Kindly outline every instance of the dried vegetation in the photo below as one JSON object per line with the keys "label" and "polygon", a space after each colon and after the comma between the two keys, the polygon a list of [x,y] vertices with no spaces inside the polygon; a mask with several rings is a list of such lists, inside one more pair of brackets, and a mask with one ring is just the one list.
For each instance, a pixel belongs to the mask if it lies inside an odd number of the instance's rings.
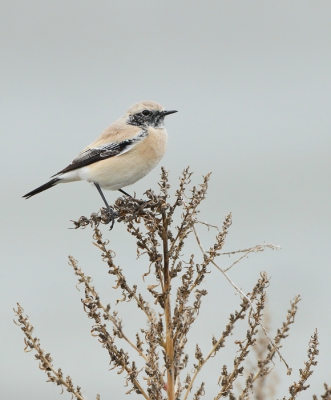
{"label": "dried vegetation", "polygon": [[[102,301],[90,278],[82,271],[73,257],[69,256],[69,263],[80,284],[84,286],[83,310],[93,322],[91,333],[108,353],[111,366],[124,378],[127,389],[126,394],[135,393],[148,400],[172,400],[201,399],[204,395],[210,399],[266,399],[264,382],[275,366],[276,358],[285,365],[287,375],[292,373],[280,351],[282,342],[288,335],[298,309],[299,295],[292,301],[284,322],[272,339],[263,323],[263,316],[269,279],[264,271],[249,293],[245,293],[229,278],[228,271],[251,253],[279,248],[271,244],[265,244],[242,250],[227,252],[222,251],[232,220],[231,214],[226,216],[221,229],[198,220],[199,205],[205,199],[210,174],[205,176],[202,183],[189,189],[192,175],[188,168],[183,171],[174,201],[170,204],[168,173],[162,168],[159,195],[148,189],[145,201],[121,196],[114,204],[117,222],[125,224],[128,232],[136,239],[138,257],[143,256],[148,258],[148,268],[143,272],[143,279],[152,272],[155,284],[145,285],[144,293],[139,293],[136,285],[130,286],[125,276],[128,272],[116,265],[113,251],[109,246],[109,240],[105,239],[99,227],[108,220],[105,210],[92,214],[90,218],[83,217],[74,222],[75,228],[91,228],[93,232],[93,244],[98,248],[112,278],[112,287],[122,293],[118,302],[134,302],[142,314],[142,327],[138,333],[126,332],[117,311],[111,311],[111,306]],[[207,354],[202,354],[201,345],[196,344],[194,354],[187,354],[188,335],[198,317],[208,284],[207,274],[213,273],[216,279],[220,279],[217,268],[237,292],[241,300],[237,310],[230,314],[225,328],[218,336],[210,338],[211,346]],[[54,368],[51,356],[42,349],[38,338],[33,335],[33,326],[19,304],[15,310],[16,322],[24,333],[25,351],[34,351],[41,370],[45,371],[49,382],[55,383],[71,394],[72,398],[84,399],[81,388],[74,385],[70,376],[64,377],[62,370]],[[240,320],[247,321],[246,336],[235,341],[237,348],[232,363],[221,368],[214,392],[206,393],[205,381],[198,381],[199,374],[211,358],[219,355]],[[316,330],[309,342],[308,356],[304,369],[299,369],[299,380],[291,385],[286,399],[294,399],[308,387],[307,380],[313,372],[316,361],[318,341]],[[215,242],[205,251],[197,231],[197,224],[204,224],[217,231]],[[185,242],[189,235],[193,235],[197,245],[198,253],[185,260],[182,254]],[[220,267],[216,260],[221,255],[239,255],[227,270]],[[250,351],[256,351],[258,360],[254,364],[247,362]],[[331,389],[325,384],[325,394],[320,398],[331,399]],[[174,227],[173,217],[176,210],[180,215],[180,222]],[[124,341],[132,351],[125,351],[122,345]],[[147,299],[150,294],[153,298],[153,305]],[[220,303],[225,301],[220,295]]]}

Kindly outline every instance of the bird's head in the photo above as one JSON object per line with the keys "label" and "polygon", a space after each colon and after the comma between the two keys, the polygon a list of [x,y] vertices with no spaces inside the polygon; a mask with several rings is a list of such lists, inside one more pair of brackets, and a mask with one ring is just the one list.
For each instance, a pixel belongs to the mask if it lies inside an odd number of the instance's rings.
{"label": "bird's head", "polygon": [[130,107],[126,114],[126,123],[131,125],[148,128],[148,127],[159,128],[164,128],[164,116],[178,112],[174,110],[166,111],[160,104],[150,101],[143,101],[138,103],[137,103]]}

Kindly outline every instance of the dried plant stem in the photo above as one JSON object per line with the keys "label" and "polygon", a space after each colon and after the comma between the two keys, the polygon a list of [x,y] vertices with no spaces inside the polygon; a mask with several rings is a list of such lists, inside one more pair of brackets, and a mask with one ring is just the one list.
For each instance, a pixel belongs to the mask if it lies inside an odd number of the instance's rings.
{"label": "dried plant stem", "polygon": [[221,255],[232,255],[240,253],[260,252],[267,248],[269,248],[273,250],[279,250],[282,248],[278,245],[275,245],[271,243],[266,243],[268,244],[257,245],[253,247],[248,248],[234,251],[228,252],[222,252],[218,254]]}
{"label": "dried plant stem", "polygon": [[79,283],[84,283],[86,291],[90,294],[96,299],[97,303],[97,307],[102,309],[106,318],[104,319],[111,321],[114,325],[119,333],[118,337],[123,338],[131,347],[137,351],[139,355],[147,361],[147,358],[144,353],[135,346],[132,342],[125,334],[122,327],[116,320],[109,312],[108,308],[101,303],[98,293],[95,291],[94,287],[90,285],[90,278],[85,275],[78,266],[76,260],[71,256],[69,256],[69,264],[75,269],[75,274],[80,277]]}
{"label": "dried plant stem", "polygon": [[[226,272],[231,269],[234,265],[238,264],[241,260],[247,257],[250,253],[254,253],[263,251],[266,249],[264,248],[269,248],[273,250],[277,250],[281,248],[272,244],[265,244],[263,245],[258,245],[248,249],[247,248],[244,255],[243,255],[231,264],[228,268],[224,269],[224,272]],[[223,255],[226,253],[222,253]]]}
{"label": "dried plant stem", "polygon": [[[281,328],[277,330],[277,334],[273,341],[278,348],[282,339],[284,339],[288,336],[289,328],[290,330],[290,325],[294,323],[294,321],[298,308],[298,304],[301,299],[298,294],[291,303],[291,307],[288,312],[286,319]],[[253,383],[259,378],[264,376],[270,373],[272,371],[266,366],[271,362],[273,362],[273,359],[276,353],[276,348],[270,348],[268,353],[264,360],[259,360],[259,364],[261,365],[253,377],[251,381]]]}
{"label": "dried plant stem", "polygon": [[[212,259],[211,258],[211,263],[221,272],[235,289],[235,290],[249,302],[253,310],[255,313],[253,305],[250,300],[244,292],[234,283],[223,269]],[[290,375],[292,371],[292,370],[287,363],[279,351],[279,350],[270,337],[266,328],[265,328],[261,322],[259,324],[270,343],[275,350],[279,356],[281,360],[285,365],[287,369],[287,374]],[[191,225],[197,242],[200,249],[204,256],[208,258],[209,257],[207,253],[205,251],[202,245],[194,225],[194,223]]]}
{"label": "dried plant stem", "polygon": [[[246,295],[245,293],[241,291],[241,290],[229,277],[222,268],[217,265],[212,259],[211,262],[226,278],[229,282],[241,296],[242,296],[251,304],[250,300]],[[205,251],[202,245],[199,237],[195,228],[194,224],[192,224],[192,228],[197,242],[200,249],[203,255],[208,258],[209,257]]]}
{"label": "dried plant stem", "polygon": [[218,341],[217,340],[208,354],[204,359],[200,365],[196,369],[189,384],[184,396],[183,400],[187,400],[187,398],[193,386],[195,380],[200,371],[211,357],[216,354],[216,353],[219,349],[224,343],[226,338],[231,332],[233,328],[236,321],[243,318],[245,313],[246,309],[248,305],[246,301],[246,307],[244,303],[243,306],[240,312],[236,314],[235,318],[233,318],[223,333]]}
{"label": "dried plant stem", "polygon": [[218,227],[218,226],[207,223],[207,222],[197,220],[194,222],[201,224],[202,224],[208,227],[208,232],[210,228],[215,228],[218,232],[220,231]]}
{"label": "dried plant stem", "polygon": [[308,360],[304,362],[305,368],[303,369],[299,368],[300,377],[299,382],[294,384],[290,386],[289,391],[291,396],[289,400],[293,400],[303,391],[309,388],[310,385],[307,385],[306,382],[307,380],[313,373],[312,367],[317,365],[316,357],[319,353],[318,346],[319,344],[318,339],[317,328],[314,333],[311,337],[309,342],[308,355]]}
{"label": "dried plant stem", "polygon": [[[134,378],[131,379],[131,380],[134,385],[134,389],[138,389],[143,396],[144,396],[146,400],[150,400],[150,399],[141,386],[138,380]],[[125,363],[125,361],[123,361],[122,367],[122,371],[118,372],[119,375],[124,369],[127,373],[129,377],[133,372]],[[116,351],[112,346],[111,352],[119,358],[121,357],[121,356],[120,352]],[[112,345],[112,343],[108,341],[109,344]],[[133,389],[132,389],[127,393],[130,393]]]}
{"label": "dried plant stem", "polygon": [[[134,385],[134,389],[136,390],[137,388],[140,392],[140,394],[142,394],[146,400],[150,400],[149,396],[146,394],[144,390],[141,386],[138,380],[134,378],[131,379],[131,380]],[[125,370],[129,376],[131,375],[133,371],[125,365],[124,361],[123,363],[123,370]],[[114,354],[120,356],[120,354],[115,352],[112,350]],[[133,389],[126,393],[129,394]]]}
{"label": "dried plant stem", "polygon": [[[320,399],[327,400],[331,400],[331,386],[329,386],[325,383],[324,382],[324,387],[325,391],[323,395],[319,396],[322,398]],[[318,397],[315,395],[313,395],[313,400],[318,400]]]}
{"label": "dried plant stem", "polygon": [[209,359],[215,350],[214,348],[213,348],[204,360],[201,365],[198,366],[200,367],[196,369],[189,385],[185,393],[183,400],[186,400],[193,386],[193,384],[198,374],[202,368],[206,363]]}
{"label": "dried plant stem", "polygon": [[[185,225],[185,223],[188,218],[190,214],[190,211],[187,207],[184,216],[183,214],[181,226],[179,228],[176,236],[171,245],[171,246],[169,250],[169,254],[171,254],[173,251],[176,245],[176,244],[182,233]],[[185,202],[182,203],[185,204]]]}
{"label": "dried plant stem", "polygon": [[76,397],[76,399],[81,400],[85,400],[85,399],[81,392],[81,388],[79,386],[75,389],[73,385],[71,377],[67,376],[65,380],[63,377],[62,371],[60,368],[56,371],[53,366],[51,357],[49,353],[45,354],[45,350],[40,347],[40,342],[38,338],[32,336],[33,331],[34,329],[29,320],[27,316],[23,316],[24,310],[18,302],[17,304],[17,310],[14,309],[15,314],[18,318],[18,322],[14,321],[16,325],[20,326],[26,337],[24,340],[25,346],[24,351],[29,352],[34,349],[36,352],[35,358],[40,361],[39,368],[47,373],[48,378],[49,378],[48,382],[53,382],[60,386],[65,387],[69,393]]}
{"label": "dried plant stem", "polygon": [[162,238],[163,244],[163,270],[164,284],[165,306],[164,312],[165,312],[166,343],[166,353],[169,360],[169,364],[167,370],[167,386],[168,400],[175,400],[174,369],[174,342],[172,326],[171,321],[172,317],[171,316],[170,287],[169,262],[168,240],[167,231],[168,231],[167,220],[165,215],[163,212],[162,216],[163,226]]}
{"label": "dried plant stem", "polygon": [[[103,256],[107,261],[108,264],[110,268],[113,267],[113,262],[111,254],[105,246],[105,242],[101,241],[102,236],[99,230],[100,229],[95,228],[94,231],[97,238],[97,242],[94,242],[94,245],[103,251]],[[143,303],[141,302],[136,294],[133,290],[129,289],[128,288],[128,293],[134,298],[140,308],[143,310],[147,317],[150,322],[152,323],[154,322],[150,312],[145,308]],[[118,267],[114,267],[115,271],[115,273],[114,273],[117,277],[119,281],[125,280],[125,279]]]}

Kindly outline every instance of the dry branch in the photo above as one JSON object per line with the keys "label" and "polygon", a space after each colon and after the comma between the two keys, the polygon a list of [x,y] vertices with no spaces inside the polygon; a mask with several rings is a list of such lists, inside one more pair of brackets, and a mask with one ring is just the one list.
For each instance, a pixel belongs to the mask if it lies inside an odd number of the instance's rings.
{"label": "dry branch", "polygon": [[[78,262],[70,255],[69,263],[78,279],[78,284],[84,285],[84,296],[81,300],[87,317],[92,320],[91,333],[108,353],[112,368],[124,377],[127,394],[134,392],[148,400],[197,400],[206,394],[205,381],[195,386],[198,378],[211,358],[220,355],[220,351],[233,333],[238,321],[247,320],[247,331],[245,337],[235,341],[238,349],[234,356],[232,368],[223,364],[218,382],[220,387],[214,399],[224,398],[246,400],[253,396],[256,381],[269,374],[277,354],[291,372],[280,351],[280,343],[288,336],[290,325],[294,323],[299,296],[295,297],[284,323],[272,340],[262,321],[269,279],[263,271],[251,292],[246,294],[229,278],[228,270],[238,264],[251,253],[259,253],[268,248],[273,250],[280,248],[271,244],[263,244],[242,250],[222,252],[232,221],[232,213],[226,216],[221,230],[215,225],[198,220],[199,206],[206,197],[210,175],[204,176],[201,184],[190,188],[192,175],[187,167],[183,172],[173,199],[170,201],[168,173],[162,168],[158,194],[151,190],[146,191],[144,200],[127,197],[119,197],[113,206],[117,222],[125,225],[128,233],[135,238],[138,257],[147,257],[146,269],[142,273],[142,282],[129,285],[126,275],[127,270],[115,264],[115,252],[109,247],[114,245],[103,237],[101,226],[109,220],[105,208],[87,218],[83,216],[73,222],[76,229],[91,227],[93,243],[100,251],[101,259],[107,266],[112,288],[120,291],[121,295],[114,306],[124,301],[135,303],[141,313],[141,321],[148,320],[137,333],[124,331],[118,311],[111,311],[111,306],[101,301],[100,297],[90,278],[78,266]],[[201,350],[202,344],[197,344],[192,363],[186,351],[189,333],[193,329],[199,315],[204,297],[208,295],[207,288],[211,264],[219,270],[240,296],[241,300],[238,311],[230,314],[228,322],[217,338],[212,338],[210,351],[204,356]],[[23,309],[18,305],[16,316],[25,336],[26,349],[36,351],[36,357],[51,382],[55,382],[79,400],[83,399],[80,387],[74,388],[71,377],[64,378],[60,369],[56,371],[53,367],[51,357],[40,348],[39,339],[32,337],[33,327],[23,313]],[[310,341],[309,354],[304,370],[300,370],[300,380],[290,387],[291,400],[307,388],[306,382],[312,372],[311,367],[316,365],[317,347],[317,332]],[[264,358],[260,359],[253,370],[246,367],[249,351],[260,344],[257,340],[258,331],[266,336]],[[217,229],[216,242],[205,251],[197,231],[197,224]],[[187,238],[192,234],[202,255],[189,255],[184,254]],[[223,255],[231,255],[240,253],[240,257],[227,268],[222,267],[216,262],[216,258]],[[234,383],[244,378],[241,392],[236,394]],[[154,281],[148,285],[144,283],[145,276],[152,274]],[[326,385],[325,400],[330,398],[330,390]],[[118,344],[126,344],[131,353],[127,352]],[[137,292],[140,284],[146,285],[142,291]],[[139,362],[144,364],[142,368],[137,367]],[[154,303],[153,309],[150,304],[150,298]],[[113,237],[114,229],[109,235]]]}

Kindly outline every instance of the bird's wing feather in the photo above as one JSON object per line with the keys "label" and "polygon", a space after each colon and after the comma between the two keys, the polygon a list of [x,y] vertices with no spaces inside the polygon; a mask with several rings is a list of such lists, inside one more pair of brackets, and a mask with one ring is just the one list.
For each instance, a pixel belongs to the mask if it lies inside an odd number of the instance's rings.
{"label": "bird's wing feather", "polygon": [[94,148],[90,148],[86,149],[79,153],[77,157],[65,168],[53,176],[60,175],[73,170],[78,169],[83,167],[108,158],[121,155],[129,151],[145,138],[148,134],[146,130],[142,130],[135,136],[129,139],[124,140],[120,142],[114,142]]}

